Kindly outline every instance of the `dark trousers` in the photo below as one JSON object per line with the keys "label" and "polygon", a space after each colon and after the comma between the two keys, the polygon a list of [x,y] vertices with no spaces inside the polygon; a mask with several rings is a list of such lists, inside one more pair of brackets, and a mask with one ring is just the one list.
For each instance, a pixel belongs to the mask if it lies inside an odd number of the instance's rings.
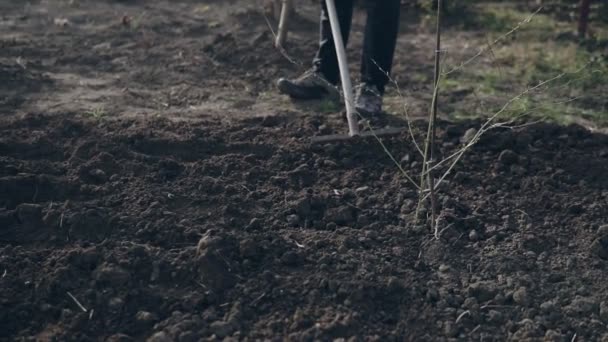
{"label": "dark trousers", "polygon": [[[400,8],[400,0],[366,0],[367,18],[361,64],[361,81],[377,86],[381,93],[384,93],[384,89],[389,80],[386,74],[391,71],[397,36],[399,28]],[[331,84],[337,84],[339,80],[339,69],[328,13],[324,0],[323,5],[320,28],[320,46],[312,64],[315,70],[322,73]],[[354,0],[335,0],[337,13],[341,28],[344,44],[347,44],[352,20]]]}

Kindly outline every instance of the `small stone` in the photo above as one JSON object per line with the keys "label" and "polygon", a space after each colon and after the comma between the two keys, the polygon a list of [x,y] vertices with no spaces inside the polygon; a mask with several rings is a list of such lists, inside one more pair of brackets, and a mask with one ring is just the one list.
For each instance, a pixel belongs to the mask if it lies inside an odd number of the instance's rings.
{"label": "small stone", "polygon": [[70,25],[70,21],[68,19],[64,18],[54,18],[53,22],[54,24],[55,25],[61,27],[66,27]]}
{"label": "small stone", "polygon": [[297,264],[298,260],[298,256],[295,252],[291,251],[288,251],[283,254],[280,260],[284,265],[291,266]]}
{"label": "small stone", "polygon": [[515,324],[519,327],[515,332],[510,340],[516,340],[514,341],[525,340],[529,340],[534,337],[539,337],[543,336],[540,328],[533,320],[525,318]]}
{"label": "small stone", "polygon": [[507,231],[514,231],[518,229],[518,225],[516,221],[513,217],[512,215],[504,215],[503,217],[502,215],[503,222],[503,226],[502,228]]}
{"label": "small stone", "polygon": [[301,309],[297,309],[293,316],[292,320],[292,324],[290,325],[290,329],[293,330],[302,329],[300,328],[305,327],[307,326],[311,323],[310,320]]}
{"label": "small stone", "polygon": [[136,321],[138,325],[140,328],[145,329],[152,327],[154,324],[158,319],[158,317],[154,314],[150,312],[146,311],[139,311],[135,316]]}
{"label": "small stone", "polygon": [[577,295],[584,296],[582,297],[588,296],[591,294],[589,290],[585,285],[582,285],[578,287],[575,292]]}
{"label": "small stone", "polygon": [[125,334],[118,333],[110,336],[104,341],[107,342],[130,342],[135,340],[129,336]]}
{"label": "small stone", "polygon": [[403,289],[404,286],[402,281],[401,281],[396,277],[391,276],[387,281],[387,282],[386,286],[389,291],[398,291],[402,289]]}
{"label": "small stone", "polygon": [[228,236],[221,235],[213,231],[208,231],[199,241],[197,248],[197,258],[198,272],[201,282],[213,291],[218,292],[224,291],[234,286],[236,282],[236,278],[233,272],[230,256],[233,250],[238,248],[235,241]]}
{"label": "small stone", "polygon": [[226,337],[230,335],[234,332],[235,328],[231,323],[223,321],[216,321],[210,324],[210,331],[214,334],[220,339]]}
{"label": "small stone", "polygon": [[295,209],[298,215],[302,217],[308,217],[311,213],[312,206],[311,199],[307,196],[303,196],[305,197],[301,198],[295,202]]}
{"label": "small stone", "polygon": [[530,300],[527,289],[524,287],[520,287],[520,288],[513,292],[513,300],[518,304],[523,306],[527,306],[530,304]]}
{"label": "small stone", "polygon": [[599,314],[601,319],[606,323],[608,323],[608,302],[604,301],[600,303],[599,310]]}
{"label": "small stone", "polygon": [[544,336],[544,341],[547,342],[566,342],[566,337],[562,334],[554,330],[547,330]]}
{"label": "small stone", "polygon": [[498,291],[494,283],[481,281],[469,285],[467,289],[468,295],[477,298],[479,302],[484,302],[494,298]]}
{"label": "small stone", "polygon": [[580,215],[584,210],[583,206],[582,206],[579,204],[572,204],[568,206],[567,211],[569,213],[575,215]]}
{"label": "small stone", "polygon": [[366,193],[369,189],[369,187],[368,186],[364,186],[355,189],[355,193],[357,196],[361,196]]}
{"label": "small stone", "polygon": [[411,232],[415,234],[423,234],[427,232],[428,230],[426,226],[424,225],[413,225],[411,228]]}
{"label": "small stone", "polygon": [[107,176],[106,174],[103,170],[99,169],[93,169],[89,171],[89,175],[93,181],[100,183],[103,183],[107,181]]}
{"label": "small stone", "polygon": [[42,222],[42,206],[36,204],[22,203],[17,206],[16,209],[17,217],[21,223],[26,224],[36,224]]}
{"label": "small stone", "polygon": [[300,219],[298,215],[292,214],[287,216],[287,223],[291,226],[297,226],[299,223]]}
{"label": "small stone", "polygon": [[319,133],[320,133],[324,135],[330,134],[331,132],[331,128],[329,128],[326,124],[322,124],[318,127]]}
{"label": "small stone", "polygon": [[504,165],[510,165],[514,164],[518,162],[518,156],[516,153],[511,150],[505,150],[500,153],[498,160]]}
{"label": "small stone", "polygon": [[121,286],[129,282],[130,278],[130,273],[120,267],[114,265],[108,264],[103,264],[96,269],[94,276],[96,280],[102,282],[106,282],[115,287]]}
{"label": "small stone", "polygon": [[608,259],[608,235],[604,236],[602,236],[595,239],[592,243],[590,247],[590,252],[594,255],[599,257],[602,259]]}
{"label": "small stone", "polygon": [[569,256],[566,261],[566,265],[567,269],[571,270],[577,267],[577,262],[576,257],[572,256]]}
{"label": "small stone", "polygon": [[182,332],[178,337],[178,342],[194,342],[198,341],[197,337],[196,336],[193,332],[189,331],[185,331],[187,332]]}
{"label": "small stone", "polygon": [[567,314],[575,316],[579,315],[584,316],[588,315],[594,312],[597,308],[597,304],[594,299],[585,297],[577,296],[571,303],[564,308],[564,310]]}
{"label": "small stone", "polygon": [[438,290],[434,288],[432,288],[427,291],[426,296],[427,301],[431,302],[435,302],[440,298]]}
{"label": "small stone", "polygon": [[124,305],[124,301],[122,298],[116,297],[114,297],[110,299],[108,303],[108,308],[112,311],[116,312],[120,311],[123,307]]}
{"label": "small stone", "polygon": [[477,299],[473,297],[469,297],[465,299],[463,304],[463,308],[470,310],[475,310],[479,309],[479,305]]}
{"label": "small stone", "polygon": [[326,211],[325,216],[326,221],[331,222],[338,224],[346,224],[354,222],[354,217],[352,208],[345,206],[341,206],[336,208],[330,208]]}
{"label": "small stone", "polygon": [[249,223],[246,228],[248,230],[256,230],[261,228],[261,220],[257,218],[253,218]]}
{"label": "small stone", "polygon": [[488,320],[493,323],[498,323],[503,321],[504,317],[504,316],[500,311],[494,310],[490,310],[488,313]]}
{"label": "small stone", "polygon": [[541,311],[544,313],[550,313],[554,311],[556,306],[555,307],[555,303],[552,301],[545,301],[547,302],[543,302],[540,306]]}
{"label": "small stone", "polygon": [[258,245],[257,245],[253,239],[245,239],[239,242],[239,250],[241,257],[246,258],[254,258],[258,255],[259,251]]}
{"label": "small stone", "polygon": [[161,331],[156,333],[147,339],[146,342],[172,342],[172,340],[165,332]]}
{"label": "small stone", "polygon": [[469,240],[475,242],[479,240],[479,235],[476,230],[471,230],[469,234]]}
{"label": "small stone", "polygon": [[599,227],[597,231],[597,236],[600,237],[608,236],[608,225],[603,225]]}
{"label": "small stone", "polygon": [[458,328],[452,322],[448,321],[446,321],[445,323],[444,321],[443,330],[444,334],[449,337],[456,337],[458,334]]}

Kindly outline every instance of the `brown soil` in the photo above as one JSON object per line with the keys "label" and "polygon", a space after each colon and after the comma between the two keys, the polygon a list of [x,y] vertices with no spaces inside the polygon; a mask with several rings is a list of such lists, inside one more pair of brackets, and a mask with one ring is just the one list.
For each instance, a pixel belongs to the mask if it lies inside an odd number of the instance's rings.
{"label": "brown soil", "polygon": [[[154,1],[105,1],[31,1],[29,5],[7,2],[1,3],[0,77],[0,340],[90,341],[307,340],[524,340],[569,341],[574,337],[589,341],[608,339],[608,225],[608,137],[579,127],[542,124],[488,132],[459,165],[440,189],[441,239],[435,240],[426,227],[411,225],[417,194],[374,140],[311,147],[310,136],[345,130],[341,115],[311,113],[311,104],[298,107],[272,92],[272,81],[281,74],[301,70],[274,50],[260,3],[240,1]],[[406,172],[416,174],[422,160],[405,135],[384,141]],[[476,122],[443,123],[439,130],[440,151],[447,156]],[[309,42],[289,52],[304,58],[314,50],[314,22],[300,19],[292,39]],[[314,13],[314,6],[306,4],[302,13]],[[399,121],[387,116],[382,124]]]}

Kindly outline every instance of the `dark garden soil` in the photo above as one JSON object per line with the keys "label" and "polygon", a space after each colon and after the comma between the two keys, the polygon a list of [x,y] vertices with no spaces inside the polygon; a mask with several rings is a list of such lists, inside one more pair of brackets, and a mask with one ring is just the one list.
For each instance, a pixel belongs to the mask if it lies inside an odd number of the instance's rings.
{"label": "dark garden soil", "polygon": [[[375,140],[310,146],[310,136],[344,129],[341,115],[298,112],[289,102],[265,108],[250,102],[252,95],[272,90],[273,78],[296,67],[273,50],[254,7],[231,12],[217,10],[246,1],[208,2],[103,1],[32,1],[30,7],[10,1],[0,4],[3,31],[0,44],[0,341],[75,341],[324,340],[429,341],[467,340],[608,341],[608,137],[582,128],[539,123],[512,129],[495,129],[484,135],[439,187],[441,239],[436,240],[426,226],[412,225],[418,194]],[[422,160],[407,135],[384,140],[387,148],[408,173],[417,175]],[[442,122],[439,128],[439,148],[446,157],[477,122]],[[236,26],[230,34],[216,33],[212,19],[236,24],[251,15],[254,29]],[[139,16],[147,18],[145,31],[130,29]],[[240,100],[231,102],[217,94],[230,94]],[[303,46],[301,53],[309,54],[315,46]],[[68,18],[68,24],[53,19]]]}

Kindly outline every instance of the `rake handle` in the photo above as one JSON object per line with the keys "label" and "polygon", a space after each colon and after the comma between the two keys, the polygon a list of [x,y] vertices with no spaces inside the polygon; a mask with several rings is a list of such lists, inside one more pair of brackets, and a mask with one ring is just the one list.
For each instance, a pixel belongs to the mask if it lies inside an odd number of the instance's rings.
{"label": "rake handle", "polygon": [[356,111],[354,107],[354,99],[351,80],[349,72],[344,43],[342,38],[342,34],[338,18],[334,0],[326,0],[326,5],[328,12],[334,43],[338,61],[342,86],[344,95],[347,118],[349,129],[349,134],[351,137],[359,134],[358,120],[355,119]]}
{"label": "rake handle", "polygon": [[292,10],[292,0],[282,0],[282,4],[279,23],[278,31],[275,43],[275,47],[284,47],[285,42],[287,38],[288,31],[289,15]]}

